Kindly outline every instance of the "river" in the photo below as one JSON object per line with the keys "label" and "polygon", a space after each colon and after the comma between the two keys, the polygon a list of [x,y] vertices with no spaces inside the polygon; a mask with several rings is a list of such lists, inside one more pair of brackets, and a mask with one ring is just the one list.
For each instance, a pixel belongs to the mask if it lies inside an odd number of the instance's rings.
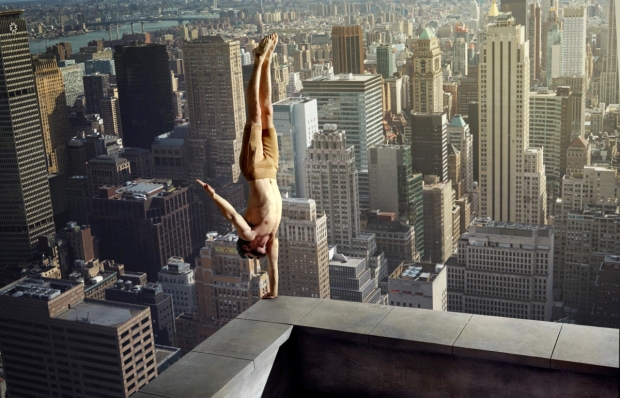
{"label": "river", "polygon": [[[109,39],[109,35],[107,30],[100,31],[98,30],[93,32],[65,37],[59,37],[52,39],[47,39],[47,46],[60,42],[67,42],[71,44],[73,52],[78,53],[80,47],[87,46],[88,42],[97,39]],[[151,32],[179,25],[177,21],[163,21],[161,22],[144,22],[144,31]],[[39,40],[37,41],[30,41],[30,51],[34,54],[45,52],[46,44],[46,40]],[[131,25],[127,23],[119,27],[119,33],[121,37],[125,33],[131,33]],[[141,32],[141,23],[134,23],[134,32]],[[113,27],[112,34],[113,39],[116,39],[116,29]]]}

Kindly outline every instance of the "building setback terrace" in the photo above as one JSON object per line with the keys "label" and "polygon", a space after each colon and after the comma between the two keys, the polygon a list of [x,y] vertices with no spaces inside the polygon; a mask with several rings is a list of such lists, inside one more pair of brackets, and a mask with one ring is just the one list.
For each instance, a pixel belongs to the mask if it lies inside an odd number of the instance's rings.
{"label": "building setback terrace", "polygon": [[275,300],[262,300],[241,314],[137,393],[131,398],[258,397],[588,397],[618,397],[619,330],[555,323],[327,300],[281,296]]}

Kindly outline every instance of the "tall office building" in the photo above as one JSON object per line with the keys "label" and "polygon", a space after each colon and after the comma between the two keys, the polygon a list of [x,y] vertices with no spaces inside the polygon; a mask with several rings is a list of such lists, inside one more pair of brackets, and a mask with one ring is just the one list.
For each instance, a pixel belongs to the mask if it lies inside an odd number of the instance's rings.
{"label": "tall office building", "polygon": [[86,102],[86,113],[101,113],[100,102],[101,99],[108,95],[108,90],[110,86],[109,75],[98,73],[83,76],[85,98]]}
{"label": "tall office building", "polygon": [[241,259],[235,247],[237,238],[236,234],[219,235],[215,233],[209,233],[196,261],[196,286],[198,297],[198,319],[204,322],[213,320],[217,323],[225,323],[230,321],[262,298],[269,290],[268,275],[266,271],[261,269],[261,261],[254,259]]}
{"label": "tall office building", "polygon": [[358,173],[355,167],[355,151],[353,145],[347,145],[344,131],[336,130],[334,125],[327,125],[324,130],[314,135],[311,147],[307,149],[306,162],[307,193],[310,198],[315,200],[318,214],[327,214],[327,231],[329,244],[351,249],[353,240],[358,237],[360,230],[360,219],[358,181]]}
{"label": "tall office building", "polygon": [[395,48],[391,45],[382,45],[376,48],[377,66],[377,73],[381,74],[384,79],[391,78],[396,71]]}
{"label": "tall office building", "polygon": [[245,120],[245,106],[239,42],[231,40],[226,40],[219,36],[206,36],[184,44],[187,105],[190,122],[190,132],[189,143],[191,150],[190,177],[204,179],[226,177],[236,183],[239,179],[240,171],[238,163]]}
{"label": "tall office building", "polygon": [[589,205],[594,205],[608,202],[613,203],[620,198],[620,174],[614,167],[592,166],[585,166],[580,172],[569,175],[565,175],[562,180],[562,198],[559,202],[555,212],[557,221],[561,221],[560,217],[568,211],[573,210],[580,210]]}
{"label": "tall office building", "polygon": [[425,184],[423,192],[424,220],[424,258],[434,263],[441,264],[448,260],[453,252],[453,222],[452,218],[453,198],[453,191],[449,181]]}
{"label": "tall office building", "polygon": [[62,76],[55,60],[33,59],[33,66],[41,119],[42,132],[45,149],[48,174],[62,174],[67,171],[68,161],[67,144],[71,138],[69,126],[68,113]]}
{"label": "tall office building", "polygon": [[173,304],[175,318],[182,314],[193,314],[197,313],[197,297],[194,270],[190,269],[190,264],[185,262],[183,258],[174,256],[168,259],[167,265],[160,270],[158,274],[158,284],[161,285],[163,292],[171,296]]}
{"label": "tall office building", "polygon": [[474,192],[474,161],[473,136],[471,133],[470,127],[461,116],[462,115],[456,114],[452,119],[447,128],[449,140],[449,144],[454,146],[460,153],[461,163],[461,174],[464,182],[463,187],[463,191],[467,193]]}
{"label": "tall office building", "polygon": [[417,180],[413,172],[411,156],[411,150],[409,145],[382,145],[370,147],[370,158],[369,179],[370,209],[379,209],[383,212],[394,213],[397,219],[415,226],[418,215],[422,199],[418,194],[416,187]]}
{"label": "tall office building", "polygon": [[286,192],[291,197],[308,198],[306,183],[306,171],[305,164],[307,148],[311,146],[312,140],[319,129],[318,121],[317,100],[305,97],[289,98],[273,104],[273,115],[274,125],[278,133],[279,158],[278,185],[282,193]]}
{"label": "tall office building", "polygon": [[368,148],[373,145],[383,143],[382,83],[380,75],[357,75],[343,74],[338,76],[320,76],[304,81],[304,93],[309,97],[317,99],[319,125],[334,124],[346,132],[346,141],[348,145],[353,145],[355,149],[355,166],[359,174],[359,185],[360,207],[361,211],[367,211],[369,204],[368,181]]}
{"label": "tall office building", "polygon": [[104,130],[107,135],[115,135],[122,139],[123,137],[120,108],[120,102],[118,98],[108,96],[100,99],[100,111],[104,126]]}
{"label": "tall office building", "polygon": [[114,285],[104,290],[105,300],[110,301],[146,306],[150,308],[153,330],[153,336],[155,344],[171,347],[176,347],[175,334],[175,327],[173,307],[173,303],[171,295],[164,293],[160,284],[154,283],[135,284],[129,278],[129,272],[121,276],[126,280],[118,279]]}
{"label": "tall office building", "polygon": [[591,295],[592,310],[585,323],[592,326],[612,328],[620,329],[620,320],[618,316],[618,301],[620,301],[620,293],[617,286],[620,285],[620,256],[616,255],[609,255],[600,263],[600,267],[597,271],[597,275]]}
{"label": "tall office building", "polygon": [[551,12],[555,11],[556,12],[556,14],[559,9],[559,0],[541,0],[541,14],[542,18],[544,21],[548,20]]}
{"label": "tall office building", "polygon": [[587,205],[580,209],[570,210],[564,215],[557,218],[556,227],[562,240],[561,246],[556,251],[554,260],[560,270],[555,275],[559,283],[554,282],[555,287],[561,289],[561,298],[565,305],[577,310],[580,315],[591,313],[594,301],[595,284],[599,268],[607,255],[617,255],[620,251],[620,210],[617,200],[597,205]]}
{"label": "tall office building", "polygon": [[528,30],[528,0],[501,0],[500,11],[504,13],[512,13],[512,15],[515,20],[515,24],[518,24],[524,27],[527,34]]}
{"label": "tall office building", "polygon": [[591,143],[583,138],[582,137],[578,137],[568,146],[566,156],[566,168],[565,175],[582,174],[584,171],[584,167],[591,165]]}
{"label": "tall office building", "polygon": [[452,49],[452,70],[454,75],[458,75],[465,76],[468,74],[468,44],[463,37],[458,37]]}
{"label": "tall office building", "polygon": [[412,92],[411,99],[413,112],[430,113],[443,111],[443,80],[441,62],[441,50],[439,44],[439,40],[429,28],[425,28],[416,41],[410,68],[410,83],[412,86]]}
{"label": "tall office building", "polygon": [[546,55],[545,59],[546,79],[548,85],[551,82],[553,78],[559,77],[562,72],[562,43],[563,33],[559,23],[554,23],[548,28],[546,38]]}
{"label": "tall office building", "polygon": [[[400,264],[404,261],[419,261],[421,253],[417,249],[418,244],[416,235],[418,231],[413,225],[397,220],[394,213],[377,211],[378,209],[370,211],[369,219],[364,229],[364,233],[374,235],[378,252],[383,253],[387,259],[388,264],[384,276],[379,278],[380,282],[385,282],[385,278]],[[423,247],[424,242],[421,242]]]}
{"label": "tall office building", "polygon": [[496,22],[488,26],[486,39],[480,64],[480,100],[479,107],[480,139],[480,215],[501,221],[543,224],[546,222],[546,197],[544,168],[541,150],[529,150],[529,63],[524,28],[515,24],[511,15],[502,13],[497,18]]}
{"label": "tall office building", "polygon": [[562,177],[566,174],[568,146],[576,139],[572,138],[578,133],[572,130],[573,123],[575,116],[572,111],[576,101],[581,100],[571,92],[570,88],[561,86],[554,91],[542,88],[530,94],[530,133],[529,144],[533,147],[544,148],[543,160],[545,167],[547,190],[548,204],[553,204],[560,194]]}
{"label": "tall office building", "polygon": [[554,261],[553,257],[554,245],[554,229],[548,226],[527,224],[518,224],[492,221],[488,218],[476,218],[466,233],[461,238],[458,245],[458,254],[450,258],[446,265],[448,273],[448,311],[514,318],[550,321],[553,302],[552,290]]}
{"label": "tall office building", "polygon": [[541,64],[541,35],[542,31],[541,10],[540,3],[537,1],[529,4],[529,9],[527,29],[529,45],[530,71],[530,80],[533,81],[540,78]]}
{"label": "tall office building", "polygon": [[116,46],[114,54],[123,136],[123,142],[125,146],[150,149],[155,137],[168,132],[172,130],[174,125],[170,72],[168,66],[168,58],[165,45],[156,44],[140,44],[128,46]]}
{"label": "tall office building", "polygon": [[75,60],[67,60],[58,62],[62,74],[65,90],[67,105],[73,107],[78,96],[84,95],[83,77],[85,74],[85,68],[83,63],[77,64],[76,65]]}
{"label": "tall office building", "polygon": [[113,398],[128,398],[158,375],[150,310],[142,306],[85,299],[83,283],[56,279],[40,278],[24,278],[0,289],[0,346],[8,390],[11,397],[28,397],[69,396],[79,398],[87,398],[98,396]]}
{"label": "tall office building", "polygon": [[562,76],[573,77],[586,77],[586,50],[587,38],[586,34],[587,22],[587,10],[585,6],[578,6],[574,7],[564,7],[563,30],[561,64]]}
{"label": "tall office building", "polygon": [[381,304],[385,298],[381,296],[381,291],[378,287],[378,280],[372,277],[372,271],[369,267],[365,258],[349,257],[334,251],[330,251],[329,275],[330,287],[330,299],[337,300],[375,304]]}
{"label": "tall office building", "polygon": [[603,71],[601,74],[601,88],[600,101],[606,104],[616,104],[620,103],[620,52],[619,48],[620,40],[620,31],[618,25],[620,25],[620,2],[617,0],[609,0],[609,4],[607,12],[608,16],[608,33],[606,57]]}
{"label": "tall office building", "polygon": [[422,173],[424,175],[437,175],[441,181],[447,181],[448,177],[448,123],[446,113],[414,113],[412,116],[412,122],[411,129],[412,133],[411,142],[411,148],[414,171]]}
{"label": "tall office building", "polygon": [[280,279],[279,294],[290,296],[325,298],[330,298],[329,265],[329,257],[327,233],[327,216],[317,212],[316,202],[311,199],[303,199],[283,198],[282,203],[282,217],[278,232],[279,246],[279,275]]}
{"label": "tall office building", "polygon": [[332,44],[332,54],[334,70],[335,74],[345,73],[364,74],[364,58],[363,31],[361,25],[353,25],[351,26],[333,26],[331,34]]}
{"label": "tall office building", "polygon": [[0,67],[3,72],[0,78],[0,116],[2,144],[0,155],[4,163],[0,171],[0,181],[2,185],[2,192],[0,196],[0,241],[2,245],[0,252],[0,264],[15,264],[32,256],[39,236],[48,235],[54,232],[53,213],[49,185],[47,179],[46,152],[41,131],[42,127],[37,98],[36,86],[28,44],[28,37],[25,20],[21,16],[22,10],[1,10],[0,15]]}
{"label": "tall office building", "polygon": [[146,272],[150,281],[156,281],[160,269],[166,265],[169,258],[173,256],[191,258],[197,254],[206,230],[203,200],[194,192],[195,186],[173,186],[169,180],[146,180],[142,179],[120,186],[108,186],[99,189],[97,195],[92,198],[93,212],[91,216],[91,226],[94,232],[100,239],[100,252],[102,258],[112,258],[126,265],[132,271]]}
{"label": "tall office building", "polygon": [[129,160],[117,156],[101,155],[87,162],[86,167],[86,174],[88,178],[89,192],[89,196],[92,197],[96,195],[101,187],[106,186],[119,186],[131,180],[131,170]]}

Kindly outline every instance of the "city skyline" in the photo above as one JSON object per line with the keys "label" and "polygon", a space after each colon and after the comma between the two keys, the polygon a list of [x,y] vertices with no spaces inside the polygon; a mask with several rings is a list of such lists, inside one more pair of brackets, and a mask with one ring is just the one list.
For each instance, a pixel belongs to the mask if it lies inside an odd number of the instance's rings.
{"label": "city skyline", "polygon": [[[344,326],[372,312],[389,314],[373,326],[380,336],[388,322],[426,327],[417,317],[441,317],[437,328],[468,318],[449,347],[457,355],[457,341],[485,335],[487,329],[472,333],[477,322],[518,325],[524,338],[587,328],[589,336],[619,329],[620,177],[619,0],[598,0],[567,4],[552,0],[449,0],[444,4],[408,1],[179,1],[159,5],[132,0],[126,3],[20,4],[24,9],[0,9],[0,239],[0,397],[54,396],[127,398],[136,392],[168,396],[155,388],[181,375],[173,362],[224,361],[227,347],[250,344],[268,328],[288,328],[282,309],[304,312],[291,328],[307,359],[325,350],[329,325],[314,326],[335,316]],[[278,147],[277,177],[269,182],[283,200],[276,209],[279,256],[275,269],[270,258],[241,257],[245,234],[236,213],[250,221],[258,182],[241,177],[242,131],[255,130],[255,108],[262,109],[261,125],[272,117],[276,133],[261,126]],[[256,79],[264,37],[277,38],[267,69],[262,70],[258,108],[246,92]],[[282,350],[253,360],[257,370],[289,354]],[[274,305],[275,323],[254,318]],[[276,276],[281,297],[265,301]],[[304,393],[336,393],[329,389],[315,392],[313,382]],[[378,361],[388,351],[375,347]],[[191,385],[195,374],[181,376]],[[596,360],[604,355],[588,348]]]}

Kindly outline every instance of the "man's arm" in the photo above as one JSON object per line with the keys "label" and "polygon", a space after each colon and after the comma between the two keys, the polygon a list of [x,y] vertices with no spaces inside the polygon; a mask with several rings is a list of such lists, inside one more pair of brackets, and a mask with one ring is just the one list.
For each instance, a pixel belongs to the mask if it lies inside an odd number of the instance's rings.
{"label": "man's arm", "polygon": [[278,257],[279,247],[278,234],[276,230],[273,237],[267,244],[267,255],[269,266],[268,270],[270,287],[271,293],[273,297],[277,297],[278,293],[279,276],[278,275]]}
{"label": "man's arm", "polygon": [[231,204],[216,193],[214,189],[209,185],[200,180],[196,180],[209,194],[216,204],[220,211],[234,226],[240,238],[249,241],[253,240],[256,236],[256,231],[253,231],[244,218],[240,215],[237,212]]}

